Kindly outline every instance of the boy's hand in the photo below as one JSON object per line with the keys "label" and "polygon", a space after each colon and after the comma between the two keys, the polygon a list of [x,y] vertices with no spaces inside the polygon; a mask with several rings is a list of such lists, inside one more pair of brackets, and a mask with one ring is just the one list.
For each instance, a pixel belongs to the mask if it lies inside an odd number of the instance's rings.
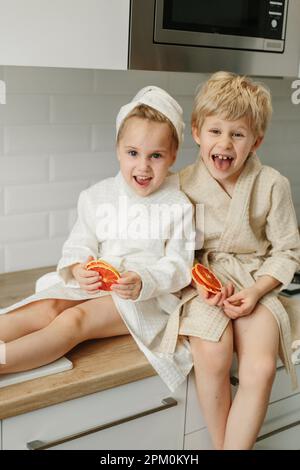
{"label": "boy's hand", "polygon": [[86,264],[94,258],[89,256],[85,264],[78,263],[71,268],[73,276],[77,280],[79,284],[81,289],[85,290],[87,293],[92,294],[97,293],[101,287],[101,275],[97,272],[92,270],[88,270],[85,268]]}
{"label": "boy's hand", "polygon": [[255,287],[243,289],[241,291],[224,300],[224,312],[229,318],[234,319],[251,314],[255,307],[261,296]]}
{"label": "boy's hand", "polygon": [[221,292],[217,293],[218,294],[213,294],[207,291],[199,285],[194,283],[194,281],[193,280],[192,285],[196,288],[198,293],[203,300],[209,305],[214,306],[223,306],[223,303],[225,299],[231,296],[234,292],[234,287],[232,283],[230,282],[221,288]]}
{"label": "boy's hand", "polygon": [[127,299],[136,300],[140,293],[142,286],[142,279],[137,273],[132,271],[129,271],[122,274],[117,283],[112,285],[111,290],[117,294],[120,298]]}

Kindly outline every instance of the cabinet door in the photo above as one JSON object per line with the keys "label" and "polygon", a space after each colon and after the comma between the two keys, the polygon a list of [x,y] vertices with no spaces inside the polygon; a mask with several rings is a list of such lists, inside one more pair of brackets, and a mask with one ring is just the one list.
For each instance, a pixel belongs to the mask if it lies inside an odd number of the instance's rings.
{"label": "cabinet door", "polygon": [[123,450],[125,449],[144,450],[182,449],[183,430],[181,436],[178,432],[178,426],[180,429],[180,424],[178,420],[178,411],[175,406],[158,411],[142,417],[133,419],[123,424],[117,424],[100,431],[91,433],[79,438],[70,440],[49,448],[55,450]]}
{"label": "cabinet door", "polygon": [[296,426],[288,427],[280,432],[275,432],[268,437],[257,442],[255,446],[255,450],[300,450],[300,423]]}
{"label": "cabinet door", "polygon": [[189,434],[185,435],[184,444],[184,450],[214,450],[214,448],[208,431],[207,428],[205,428],[198,431],[193,432]]}
{"label": "cabinet door", "polygon": [[185,434],[188,434],[205,427],[206,425],[201,411],[199,402],[197,394],[195,379],[194,370],[188,376],[187,394],[186,417],[185,430]]}
{"label": "cabinet door", "polygon": [[276,402],[271,403],[268,407],[267,413],[261,430],[259,434],[260,438],[286,427],[293,427],[298,421],[300,424],[300,393],[291,396],[285,399],[281,399]]}
{"label": "cabinet door", "polygon": [[0,0],[0,65],[19,65],[61,67],[121,69],[127,69],[129,14],[129,0],[8,0]]}
{"label": "cabinet door", "polygon": [[[44,408],[21,415],[3,420],[3,449],[50,448],[67,449],[182,449],[183,443],[186,390],[186,383],[179,387],[173,395],[157,375],[149,378]],[[171,398],[167,403],[165,398]]]}

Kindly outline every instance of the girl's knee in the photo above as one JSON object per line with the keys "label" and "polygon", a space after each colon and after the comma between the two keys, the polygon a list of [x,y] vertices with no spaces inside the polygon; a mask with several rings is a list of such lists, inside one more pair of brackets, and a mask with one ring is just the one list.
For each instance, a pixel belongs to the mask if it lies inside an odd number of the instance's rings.
{"label": "girl's knee", "polygon": [[32,303],[31,309],[36,310],[37,314],[47,319],[47,323],[49,323],[53,321],[61,311],[59,308],[59,299],[43,299]]}
{"label": "girl's knee", "polygon": [[84,334],[86,319],[86,313],[83,308],[79,305],[64,310],[57,318],[56,323],[57,321],[62,329],[72,337],[76,337],[77,336],[82,337]]}

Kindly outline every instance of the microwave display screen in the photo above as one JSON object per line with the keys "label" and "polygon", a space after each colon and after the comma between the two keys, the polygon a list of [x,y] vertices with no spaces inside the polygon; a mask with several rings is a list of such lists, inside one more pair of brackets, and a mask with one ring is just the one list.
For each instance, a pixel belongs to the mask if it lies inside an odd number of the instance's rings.
{"label": "microwave display screen", "polygon": [[242,36],[281,39],[282,33],[284,1],[253,0],[164,0],[163,28],[171,30],[191,31],[207,33],[213,33]]}

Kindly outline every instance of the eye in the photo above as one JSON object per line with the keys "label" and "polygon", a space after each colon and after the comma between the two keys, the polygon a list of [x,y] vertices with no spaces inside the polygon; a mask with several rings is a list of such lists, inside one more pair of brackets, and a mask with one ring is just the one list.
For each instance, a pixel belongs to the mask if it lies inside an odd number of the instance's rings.
{"label": "eye", "polygon": [[209,132],[215,135],[216,135],[220,134],[220,130],[216,128],[212,128],[214,129],[209,129]]}
{"label": "eye", "polygon": [[241,132],[237,132],[232,134],[234,135],[232,136],[239,138],[245,137],[244,136]]}
{"label": "eye", "polygon": [[151,156],[151,158],[157,159],[161,158],[162,155],[159,153],[153,153]]}
{"label": "eye", "polygon": [[128,153],[129,155],[134,157],[137,156],[137,151],[133,150],[129,150]]}

